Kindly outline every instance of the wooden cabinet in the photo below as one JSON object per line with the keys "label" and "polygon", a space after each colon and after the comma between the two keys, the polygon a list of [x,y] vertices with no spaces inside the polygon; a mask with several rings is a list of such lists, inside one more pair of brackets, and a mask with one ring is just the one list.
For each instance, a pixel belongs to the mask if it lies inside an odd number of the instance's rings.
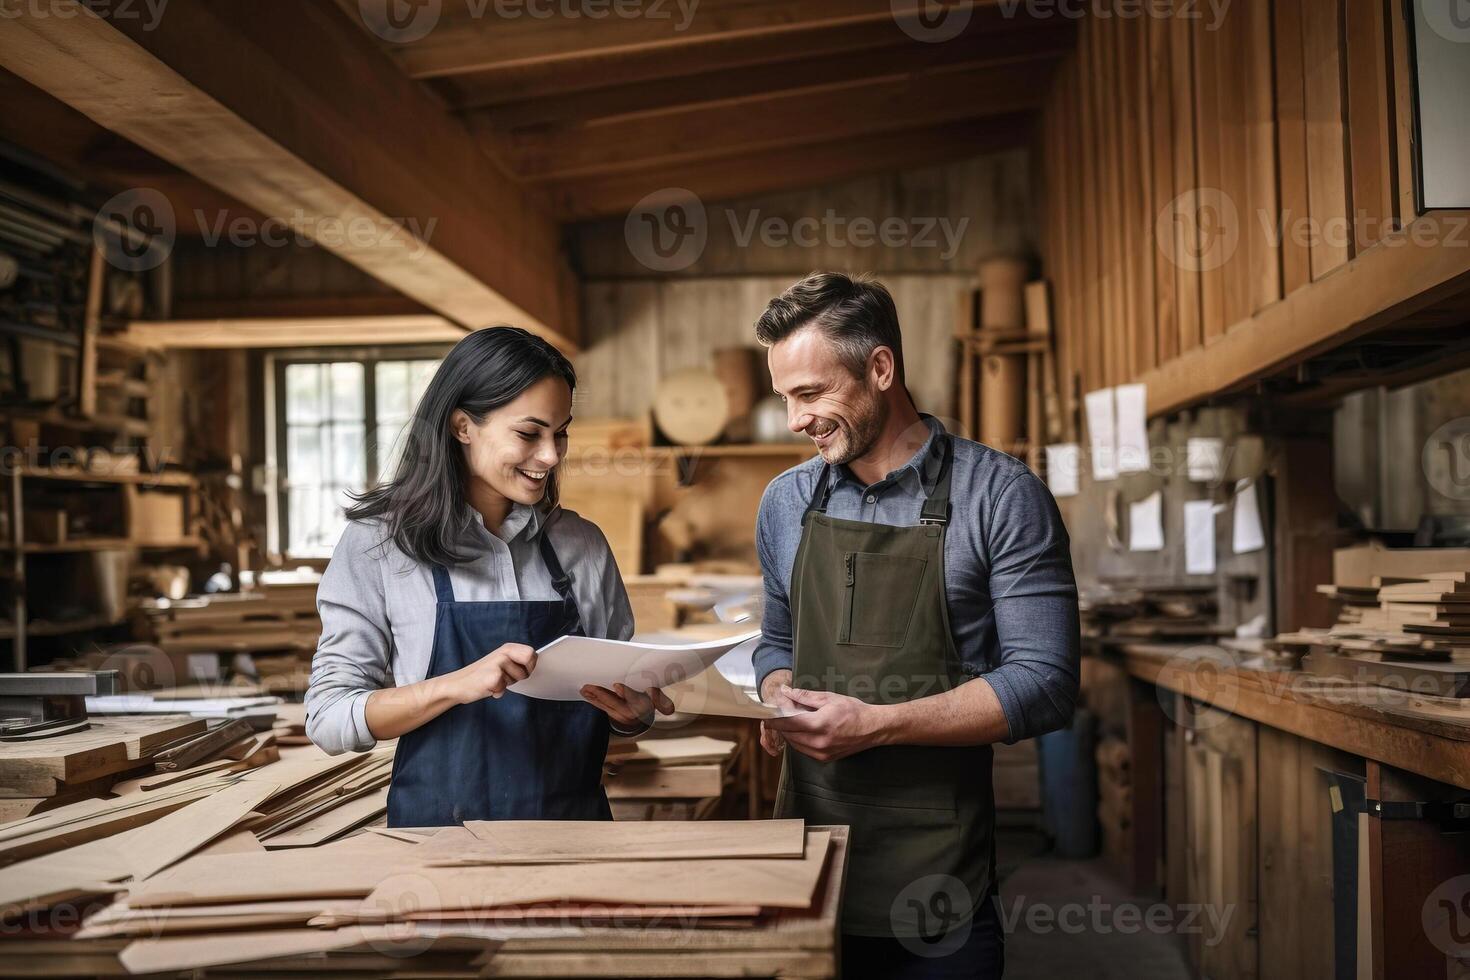
{"label": "wooden cabinet", "polygon": [[1201,907],[1193,929],[1186,937],[1201,976],[1213,980],[1253,980],[1258,977],[1257,920],[1257,728],[1254,723],[1209,706],[1181,699],[1181,724],[1184,747],[1184,789],[1187,835],[1185,847],[1187,903]]}

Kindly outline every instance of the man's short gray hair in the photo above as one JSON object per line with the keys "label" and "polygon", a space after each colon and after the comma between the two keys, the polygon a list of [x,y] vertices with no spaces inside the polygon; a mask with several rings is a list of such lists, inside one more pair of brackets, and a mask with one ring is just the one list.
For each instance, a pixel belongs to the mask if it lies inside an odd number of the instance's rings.
{"label": "man's short gray hair", "polygon": [[850,276],[835,272],[815,272],[795,283],[771,301],[756,322],[756,338],[765,347],[773,346],[808,325],[813,325],[833,342],[844,365],[858,378],[864,375],[872,351],[881,345],[893,351],[897,380],[904,383],[902,341],[895,304],[890,293],[880,282],[868,275]]}

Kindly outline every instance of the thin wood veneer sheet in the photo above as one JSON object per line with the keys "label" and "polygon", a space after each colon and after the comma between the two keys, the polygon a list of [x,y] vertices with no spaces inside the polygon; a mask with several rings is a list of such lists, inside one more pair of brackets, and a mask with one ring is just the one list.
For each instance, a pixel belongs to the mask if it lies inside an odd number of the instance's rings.
{"label": "thin wood veneer sheet", "polygon": [[586,637],[564,636],[541,648],[534,671],[529,677],[510,686],[508,690],[530,697],[549,700],[581,701],[581,687],[589,684],[610,688],[619,682],[635,690],[645,691],[652,687],[665,687],[698,675],[731,649],[760,635],[759,629],[731,636],[693,643],[670,644],[622,641]]}
{"label": "thin wood veneer sheet", "polygon": [[464,826],[476,839],[468,843],[455,836],[444,837],[445,843],[435,847],[436,837],[422,853],[430,865],[531,864],[712,858],[802,858],[805,844],[804,822],[799,819],[783,820],[662,822],[550,821],[467,821]]}
{"label": "thin wood veneer sheet", "polygon": [[733,754],[737,747],[736,742],[705,736],[663,738],[651,737],[640,741],[615,744],[608,752],[608,761],[624,764],[654,763],[660,765],[688,765],[723,762]]}
{"label": "thin wood veneer sheet", "polygon": [[381,880],[420,863],[414,852],[417,846],[377,835],[363,835],[313,848],[293,849],[257,854],[194,857],[131,890],[127,900],[131,908],[314,898],[361,897],[369,894]]}
{"label": "thin wood veneer sheet", "polygon": [[417,932],[413,924],[390,924],[380,926],[348,927],[340,930],[300,929],[267,930],[244,934],[232,933],[136,940],[121,951],[118,959],[130,973],[161,973],[311,954],[346,950],[361,946],[388,951],[429,945],[428,940],[416,940]]}
{"label": "thin wood veneer sheet", "polygon": [[764,907],[808,909],[830,847],[829,831],[807,831],[804,858],[692,859],[661,861],[611,861],[598,863],[437,868],[421,867],[385,877],[362,904],[363,915],[397,917],[406,914],[553,903],[631,905],[759,905]]}
{"label": "thin wood veneer sheet", "polygon": [[716,669],[711,669],[685,680],[668,686],[664,692],[673,702],[677,711],[687,714],[758,719],[793,716],[808,709],[788,707],[779,708],[756,700],[734,685]]}

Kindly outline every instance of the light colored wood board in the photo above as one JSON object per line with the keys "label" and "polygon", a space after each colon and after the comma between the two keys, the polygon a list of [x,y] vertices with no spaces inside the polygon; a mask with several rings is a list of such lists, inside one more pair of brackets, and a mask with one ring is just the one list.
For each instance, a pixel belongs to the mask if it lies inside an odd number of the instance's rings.
{"label": "light colored wood board", "polygon": [[426,864],[512,864],[720,858],[801,858],[806,842],[801,820],[763,820],[759,821],[713,821],[644,825],[601,822],[471,821],[464,826],[477,840],[470,844],[452,828],[429,841],[420,853]]}
{"label": "light colored wood board", "polygon": [[1345,56],[1342,47],[1342,8],[1340,4],[1303,1],[1302,12],[1304,83],[1309,205],[1313,229],[1318,231],[1311,243],[1311,274],[1315,281],[1349,260],[1355,249],[1348,220],[1353,211],[1347,169],[1348,165],[1345,123]]}
{"label": "light colored wood board", "polygon": [[0,845],[0,865],[36,857],[104,838],[150,823],[212,792],[211,787],[190,789],[135,802],[127,800],[86,817],[61,823],[36,825],[25,835],[12,837]]}
{"label": "light colored wood board", "polygon": [[809,907],[829,849],[830,834],[825,831],[808,831],[803,859],[747,859],[611,862],[571,865],[534,865],[423,869],[386,878],[363,902],[363,913],[393,916],[409,910],[460,909],[566,901],[672,905],[696,904],[747,905],[803,909]]}
{"label": "light colored wood board", "polygon": [[126,853],[129,867],[135,880],[142,882],[212,841],[242,821],[258,805],[275,792],[276,786],[268,783],[237,783],[201,799],[150,824],[128,832],[126,838],[115,841]]}
{"label": "light colored wood board", "polygon": [[415,863],[412,845],[376,834],[359,836],[317,847],[255,854],[193,857],[129,891],[128,904],[134,908],[313,898],[360,897],[368,894],[382,879]]}
{"label": "light colored wood board", "polygon": [[344,802],[320,815],[285,832],[267,837],[263,846],[269,850],[313,846],[324,843],[361,826],[386,812],[388,790],[385,788],[371,791],[355,799]]}
{"label": "light colored wood board", "polygon": [[674,703],[679,713],[693,715],[761,719],[776,716],[776,709],[753,698],[728,680],[717,670],[711,669],[702,672],[694,678],[668,686],[664,691]]}
{"label": "light colored wood board", "polygon": [[600,904],[568,904],[549,907],[539,907],[421,912],[409,913],[402,918],[406,921],[441,922],[448,921],[500,921],[504,922],[550,920],[593,922],[597,920],[642,920],[655,926],[666,925],[681,918],[696,919],[723,918],[753,918],[761,914],[761,907],[754,905],[700,905],[666,906],[642,905],[615,906]]}
{"label": "light colored wood board", "polygon": [[651,763],[661,765],[680,765],[723,762],[733,754],[737,747],[736,742],[704,736],[665,738],[646,738],[621,744],[615,743],[608,752],[609,760],[614,760],[620,764]]}
{"label": "light colored wood board", "polygon": [[243,942],[239,934],[222,934],[137,940],[127,946],[117,958],[130,973],[163,973],[313,954],[321,954],[363,945],[381,944],[381,948],[389,948],[393,943],[412,940],[418,933],[410,924],[385,926],[349,927],[339,930],[299,929],[262,930],[249,932],[249,942]]}
{"label": "light colored wood board", "polygon": [[76,939],[96,939],[112,937],[152,937],[172,934],[232,931],[239,937],[239,930],[280,928],[306,925],[315,917],[357,905],[357,899],[350,900],[259,903],[191,908],[131,910],[123,903],[115,903],[102,911],[116,910],[104,918],[101,914],[91,917],[76,935]]}
{"label": "light colored wood board", "polygon": [[628,767],[615,774],[607,774],[604,778],[604,787],[610,799],[647,798],[655,799],[716,797],[721,794],[723,786],[723,768],[718,765],[689,765],[668,767]]}

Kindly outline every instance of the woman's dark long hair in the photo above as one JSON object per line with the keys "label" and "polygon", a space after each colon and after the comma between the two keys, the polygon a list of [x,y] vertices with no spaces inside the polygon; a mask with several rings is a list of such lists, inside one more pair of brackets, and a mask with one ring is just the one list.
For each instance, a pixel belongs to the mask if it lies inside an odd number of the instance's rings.
{"label": "woman's dark long hair", "polygon": [[[469,478],[462,447],[451,432],[450,419],[454,409],[463,409],[478,426],[488,413],[512,401],[530,386],[549,376],[560,377],[574,390],[577,380],[571,362],[550,343],[518,327],[498,326],[473,331],[454,346],[437,369],[404,432],[402,451],[393,477],[354,497],[354,503],[345,513],[349,520],[380,519],[398,549],[418,563],[452,565],[469,559],[455,547],[467,519],[466,486]],[[558,500],[557,473],[549,474],[544,505],[552,509]]]}

